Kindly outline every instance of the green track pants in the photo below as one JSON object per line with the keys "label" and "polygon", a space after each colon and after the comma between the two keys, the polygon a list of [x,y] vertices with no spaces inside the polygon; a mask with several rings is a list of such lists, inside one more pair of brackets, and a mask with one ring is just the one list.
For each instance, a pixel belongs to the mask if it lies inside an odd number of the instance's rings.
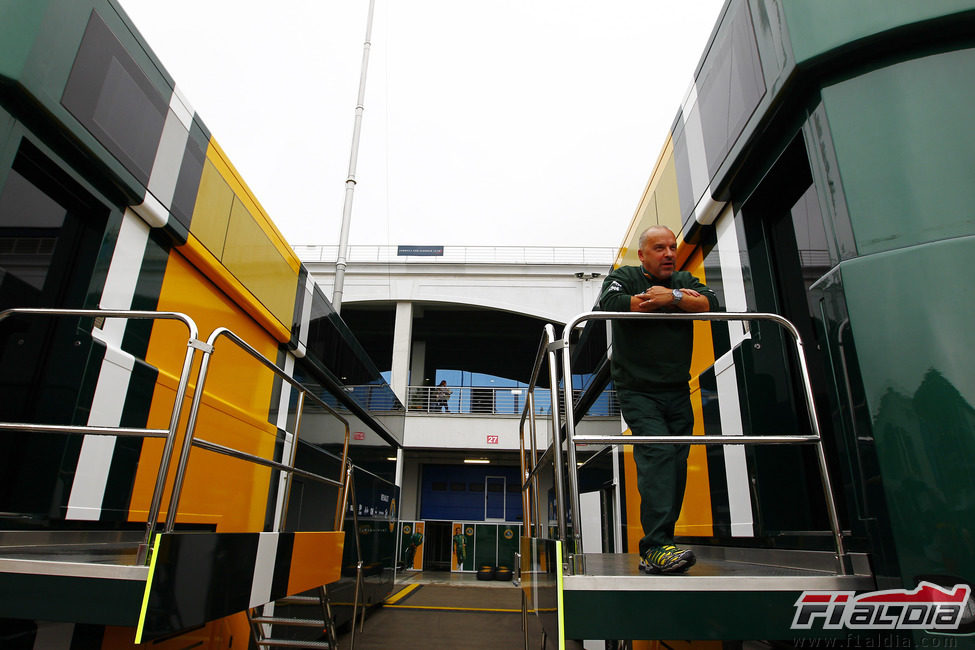
{"label": "green track pants", "polygon": [[[637,485],[641,497],[640,517],[644,535],[639,542],[639,551],[642,557],[651,547],[673,544],[675,525],[680,513],[686,484],[689,445],[660,444],[656,445],[634,445],[634,455],[637,471]],[[617,394],[625,421],[634,436],[692,435],[694,421],[689,389],[643,393],[619,388]]]}

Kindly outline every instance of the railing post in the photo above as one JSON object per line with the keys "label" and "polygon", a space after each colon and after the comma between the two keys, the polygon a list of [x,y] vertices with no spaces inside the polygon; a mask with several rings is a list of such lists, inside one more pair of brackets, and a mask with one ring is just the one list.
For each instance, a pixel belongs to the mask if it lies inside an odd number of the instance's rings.
{"label": "railing post", "polygon": [[[545,530],[541,528],[543,521],[539,510],[538,491],[538,479],[537,475],[533,475],[530,491],[529,505],[532,512],[536,535],[541,535]],[[530,399],[528,403],[532,411],[532,416],[530,422],[530,455],[533,471],[537,466],[538,462],[537,443],[537,425],[534,410],[535,406],[534,393],[534,389],[529,392]]]}
{"label": "railing post", "polygon": [[565,329],[563,333],[564,345],[562,349],[563,361],[563,374],[566,415],[565,421],[568,475],[570,502],[572,517],[572,545],[570,552],[573,556],[584,552],[582,545],[581,526],[581,517],[575,442],[575,426],[573,404],[573,390],[571,370],[571,352],[569,344],[571,331]]}
{"label": "railing post", "polygon": [[788,320],[782,319],[781,325],[791,333],[794,339],[795,349],[803,382],[804,394],[810,426],[817,439],[816,446],[817,458],[831,530],[837,553],[837,562],[840,575],[847,575],[848,571],[845,559],[845,552],[839,520],[832,489],[818,417],[816,412],[813,393],[802,341],[798,331]]}
{"label": "railing post", "polygon": [[[562,444],[560,436],[561,425],[560,420],[560,402],[558,384],[557,358],[554,350],[549,345],[549,377],[550,381],[552,437],[551,446],[553,450],[554,480],[557,520],[559,531],[559,541],[566,541],[565,495],[563,483],[563,474],[565,470],[562,451]],[[572,416],[566,407],[567,419]]]}
{"label": "railing post", "polygon": [[213,336],[211,333],[208,350],[204,350],[200,368],[198,374],[193,398],[184,437],[183,443],[178,461],[176,473],[167,511],[164,532],[170,533],[174,528],[176,515],[193,439],[199,408],[201,404],[208,368],[213,351]]}
{"label": "railing post", "polygon": [[176,435],[186,393],[193,360],[197,349],[202,349],[196,339],[196,333],[193,333],[187,344],[187,348],[175,397],[174,406],[169,426],[169,432],[165,441],[149,509],[145,538],[138,551],[137,562],[144,565],[149,559],[149,551],[159,515],[165,483],[175,444]]}
{"label": "railing post", "polygon": [[[519,452],[521,483],[523,517],[524,530],[526,535],[530,536],[533,520],[529,508],[529,473],[527,468],[525,442],[525,419],[523,418],[520,424],[519,433]],[[526,410],[529,414],[528,420],[529,424],[529,428],[533,428],[533,422],[534,418],[529,407],[532,401],[531,396],[531,391],[526,400]]]}

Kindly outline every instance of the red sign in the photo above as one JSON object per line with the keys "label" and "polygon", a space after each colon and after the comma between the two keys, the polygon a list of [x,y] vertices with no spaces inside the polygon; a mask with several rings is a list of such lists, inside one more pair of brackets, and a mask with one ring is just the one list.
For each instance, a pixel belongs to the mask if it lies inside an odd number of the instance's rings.
{"label": "red sign", "polygon": [[488,435],[487,438],[487,444],[491,444],[495,445],[499,444],[499,436],[497,435]]}
{"label": "red sign", "polygon": [[363,432],[354,432],[353,435],[353,439],[356,440],[364,440],[365,438],[365,433]]}

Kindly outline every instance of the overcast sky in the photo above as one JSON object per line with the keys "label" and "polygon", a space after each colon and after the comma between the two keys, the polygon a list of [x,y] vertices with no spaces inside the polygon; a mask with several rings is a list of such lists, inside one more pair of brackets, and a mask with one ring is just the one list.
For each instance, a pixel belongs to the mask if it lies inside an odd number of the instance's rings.
{"label": "overcast sky", "polygon": [[[722,0],[376,0],[350,235],[351,245],[619,246],[722,7]],[[291,245],[339,243],[369,0],[120,0],[121,4]]]}

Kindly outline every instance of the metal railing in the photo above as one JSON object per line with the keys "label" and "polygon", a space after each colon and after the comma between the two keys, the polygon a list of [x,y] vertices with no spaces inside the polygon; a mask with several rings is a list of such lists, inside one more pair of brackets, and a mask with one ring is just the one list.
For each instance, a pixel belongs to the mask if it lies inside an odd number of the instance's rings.
{"label": "metal railing", "polygon": [[[165,524],[164,532],[171,532],[174,526],[191,447],[197,447],[282,471],[288,473],[288,479],[277,529],[284,529],[292,479],[296,475],[341,488],[337,503],[334,528],[339,531],[343,530],[346,493],[344,485],[350,435],[350,423],[331,407],[230,330],[221,326],[211,333],[202,351],[204,355],[200,368],[183,444],[177,466],[177,470]],[[195,437],[197,418],[216,341],[222,337],[228,339],[298,391],[295,426],[288,464],[280,463],[201,439]],[[333,479],[295,468],[294,463],[299,437],[303,407],[306,397],[344,424],[345,431],[339,480]]]}
{"label": "metal railing", "polygon": [[[441,264],[445,263],[522,264],[573,264],[598,265],[609,269],[616,257],[617,249],[613,247],[475,246],[443,246],[439,255],[411,253],[398,246],[386,245],[349,245],[347,261],[354,263],[408,263]],[[337,259],[339,246],[334,245],[295,245],[294,250],[303,262],[333,262]]]}
{"label": "metal railing", "polygon": [[[345,483],[350,433],[350,423],[332,408],[227,328],[214,329],[205,344],[197,338],[198,329],[194,321],[186,315],[178,312],[160,312],[129,310],[16,308],[0,311],[0,322],[11,316],[33,316],[170,320],[180,321],[187,327],[189,334],[168,429],[97,426],[61,425],[15,422],[0,422],[0,431],[39,432],[75,435],[103,435],[166,438],[150,503],[144,540],[139,549],[138,562],[147,562],[159,514],[167,476],[175,446],[176,435],[188,387],[191,368],[197,351],[204,355],[198,374],[183,444],[180,455],[164,528],[165,533],[173,530],[190,450],[194,446],[286,472],[288,479],[279,520],[279,529],[284,529],[292,477],[296,475],[338,487],[339,491],[334,528],[343,531],[345,506],[348,490]],[[215,340],[225,336],[298,391],[295,427],[288,464],[279,463],[195,437],[195,428]],[[295,468],[294,462],[299,436],[302,411],[306,396],[344,424],[345,432],[339,479],[337,480]]]}
{"label": "metal railing", "polygon": [[[375,383],[373,384],[345,384],[342,388],[349,396],[363,408],[370,411],[390,413],[403,411],[403,406],[387,383]],[[349,412],[348,407],[337,398],[326,395],[334,409],[340,412]]]}
{"label": "metal railing", "polygon": [[[554,467],[557,520],[560,541],[568,542],[566,508],[561,476],[567,465],[568,490],[573,522],[571,552],[583,554],[576,452],[577,445],[663,444],[674,445],[698,444],[709,445],[765,445],[806,444],[815,446],[821,481],[840,575],[847,575],[844,546],[817,415],[803,345],[798,331],[790,321],[776,314],[739,312],[665,313],[611,312],[589,312],[578,315],[565,325],[563,338],[556,342],[553,333],[546,327],[533,373],[531,387],[535,383],[541,364],[548,358],[554,400],[559,399],[557,351],[562,351],[562,380],[566,386],[572,383],[570,337],[575,327],[592,320],[641,319],[652,320],[752,321],[767,320],[776,323],[791,334],[800,373],[811,435],[638,436],[576,435],[574,417],[565,417],[565,456],[563,460],[560,419],[557,410],[552,416],[552,460]],[[532,467],[526,465],[524,450],[524,420],[534,418],[534,413],[526,408],[522,414],[521,439],[523,478],[523,493],[526,530],[530,530],[527,495],[534,487],[537,493],[537,474],[542,458],[536,458],[534,421],[530,425],[532,437]]]}
{"label": "metal railing", "polygon": [[[523,481],[522,490],[523,520],[526,533],[532,537],[544,537],[542,526],[546,519],[539,508],[538,491],[539,469],[542,465],[542,458],[551,452],[552,456],[558,456],[555,466],[559,468],[564,466],[561,456],[562,452],[559,435],[564,408],[550,409],[551,437],[552,443],[542,457],[538,455],[537,432],[534,405],[535,388],[543,363],[548,359],[550,387],[549,394],[549,402],[559,404],[558,378],[554,327],[550,324],[546,324],[543,329],[543,336],[537,353],[529,383],[528,400],[520,418],[519,429],[520,464]],[[557,516],[560,541],[566,538],[562,476],[561,470],[554,472]],[[527,420],[530,430],[531,463],[526,462],[525,449],[525,426]]]}
{"label": "metal railing", "polygon": [[165,481],[175,443],[176,434],[195,352],[201,348],[202,343],[197,339],[198,329],[194,321],[186,315],[178,312],[160,312],[129,310],[103,310],[24,308],[15,308],[0,312],[0,322],[12,315],[91,318],[110,318],[156,320],[174,320],[182,322],[187,328],[189,334],[168,429],[156,429],[121,427],[52,425],[29,423],[0,423],[0,430],[56,433],[78,435],[105,435],[165,438],[165,443],[150,504],[144,540],[140,550],[140,558],[151,543],[159,513]]}
{"label": "metal railing", "polygon": [[[530,392],[527,387],[510,387],[446,386],[451,394],[444,400],[438,392],[439,386],[409,386],[408,412],[414,412],[489,415],[518,415],[522,413]],[[615,391],[607,388],[587,410],[586,417],[608,416],[617,417],[621,414]],[[546,392],[534,396],[532,408],[536,415],[547,415],[551,409],[550,395]],[[577,396],[583,392],[577,389],[572,392]]]}

